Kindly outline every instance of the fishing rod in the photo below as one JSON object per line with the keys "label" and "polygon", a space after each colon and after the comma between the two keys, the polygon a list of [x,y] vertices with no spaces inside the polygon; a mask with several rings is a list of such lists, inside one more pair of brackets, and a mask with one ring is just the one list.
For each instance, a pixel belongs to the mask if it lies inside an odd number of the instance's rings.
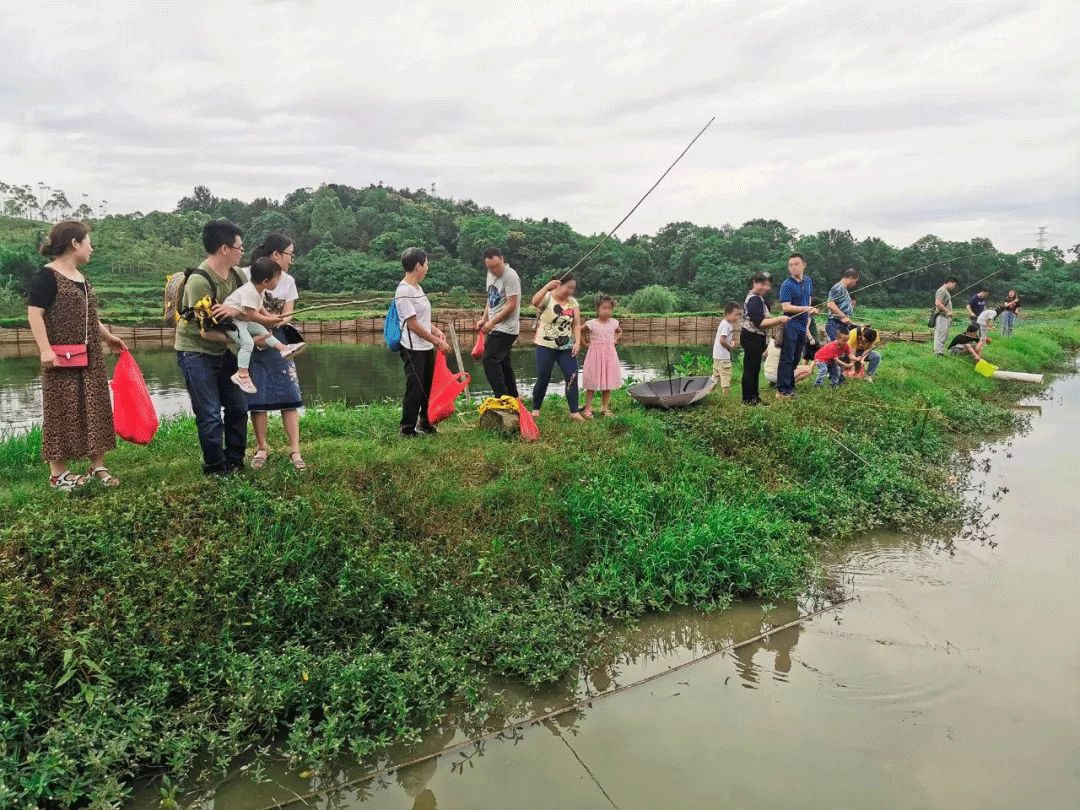
{"label": "fishing rod", "polygon": [[[1004,271],[1006,268],[1002,267],[959,291],[955,295],[959,296],[990,278]],[[911,324],[922,315],[917,315],[900,323],[900,327]],[[900,328],[890,331],[889,334],[898,336],[901,329]]]}
{"label": "fishing rod", "polygon": [[570,268],[563,273],[559,278],[561,280],[578,268],[604,244],[627,221],[646,199],[659,185],[664,179],[681,160],[715,120],[715,115],[704,126],[656,181],[621,220],[609,231],[583,256]]}

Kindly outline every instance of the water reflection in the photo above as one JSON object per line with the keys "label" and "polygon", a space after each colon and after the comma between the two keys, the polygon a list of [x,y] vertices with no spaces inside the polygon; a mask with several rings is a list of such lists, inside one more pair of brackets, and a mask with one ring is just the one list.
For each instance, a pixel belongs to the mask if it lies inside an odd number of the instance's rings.
{"label": "water reflection", "polygon": [[[322,344],[311,347],[295,361],[305,404],[340,402],[352,406],[399,399],[403,390],[403,376],[400,358],[381,345]],[[0,435],[24,430],[41,419],[39,362],[36,356],[0,359]],[[168,350],[138,350],[136,357],[160,416],[167,417],[190,412],[190,403],[173,352]],[[620,358],[625,374],[638,380],[648,380],[665,373],[668,363],[677,359],[670,349],[660,346],[635,345],[619,347]],[[534,352],[528,348],[514,350],[514,364],[523,393],[530,391],[536,377]],[[482,395],[490,394],[480,363],[467,355],[464,359],[465,368],[472,376],[471,394]],[[549,393],[564,394],[562,383],[552,382]],[[110,373],[116,359],[108,358]]]}

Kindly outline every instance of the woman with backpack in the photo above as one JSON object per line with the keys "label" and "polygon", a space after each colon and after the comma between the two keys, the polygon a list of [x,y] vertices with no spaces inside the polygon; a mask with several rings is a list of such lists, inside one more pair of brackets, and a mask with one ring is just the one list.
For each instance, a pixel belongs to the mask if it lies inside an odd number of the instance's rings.
{"label": "woman with backpack", "polygon": [[[93,479],[110,488],[120,482],[104,465],[104,454],[116,446],[108,382],[102,347],[103,340],[116,352],[126,351],[126,345],[99,321],[94,287],[79,269],[90,260],[93,250],[87,227],[78,221],[63,221],[52,227],[40,252],[51,259],[30,282],[27,318],[41,357],[43,418],[42,457],[49,463],[51,488],[69,492]],[[71,473],[68,463],[77,459],[90,459],[91,470],[87,476]]]}
{"label": "woman with backpack", "polygon": [[[302,403],[295,363],[292,359],[282,357],[278,351],[254,351],[249,368],[251,380],[258,392],[247,396],[248,410],[257,446],[251,462],[252,468],[258,470],[265,466],[270,454],[268,439],[268,412],[280,411],[282,423],[289,445],[289,460],[295,469],[304,470],[307,466],[300,449],[300,428],[299,409]],[[289,271],[295,255],[295,245],[290,238],[281,234],[271,233],[253,252],[251,258],[252,263],[262,258],[270,258],[283,269],[276,288],[264,293],[264,307],[269,313],[286,317],[285,323],[273,331],[275,338],[286,343],[299,341],[296,335],[285,334],[290,330],[295,333],[295,329],[288,324],[298,298],[297,284]],[[243,268],[245,275],[249,274],[249,268]]]}

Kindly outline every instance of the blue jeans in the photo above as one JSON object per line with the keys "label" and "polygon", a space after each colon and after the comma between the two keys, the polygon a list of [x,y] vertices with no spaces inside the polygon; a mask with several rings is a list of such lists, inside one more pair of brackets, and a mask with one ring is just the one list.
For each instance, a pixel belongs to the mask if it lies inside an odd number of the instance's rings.
{"label": "blue jeans", "polygon": [[536,345],[535,354],[537,369],[537,379],[533,390],[532,407],[536,412],[540,410],[549,384],[554,366],[558,364],[566,381],[566,396],[571,414],[579,411],[578,398],[578,364],[570,349],[558,350]]}
{"label": "blue jeans", "polygon": [[865,363],[866,367],[866,375],[871,378],[874,377],[877,368],[881,360],[881,355],[876,351],[871,351],[866,357]]}
{"label": "blue jeans", "polygon": [[829,317],[826,322],[825,329],[829,341],[832,341],[836,340],[842,322],[838,318]]}
{"label": "blue jeans", "polygon": [[819,387],[822,383],[824,378],[828,373],[830,383],[833,387],[838,386],[844,382],[843,368],[840,364],[834,361],[825,362],[819,361],[816,362],[817,374],[814,385]]}
{"label": "blue jeans", "polygon": [[805,350],[806,338],[806,325],[790,320],[784,329],[784,340],[781,348],[779,365],[777,375],[777,391],[781,394],[790,395],[794,393],[795,384],[794,375],[795,368]]}
{"label": "blue jeans", "polygon": [[1010,310],[1004,310],[1001,314],[1001,332],[1002,336],[1011,336],[1013,333],[1014,326],[1016,319],[1016,313]]}
{"label": "blue jeans", "polygon": [[207,474],[223,474],[243,467],[246,448],[247,428],[247,404],[245,394],[229,378],[238,370],[236,358],[229,350],[220,355],[213,355],[180,350],[176,356],[192,403],[203,459],[203,471]]}

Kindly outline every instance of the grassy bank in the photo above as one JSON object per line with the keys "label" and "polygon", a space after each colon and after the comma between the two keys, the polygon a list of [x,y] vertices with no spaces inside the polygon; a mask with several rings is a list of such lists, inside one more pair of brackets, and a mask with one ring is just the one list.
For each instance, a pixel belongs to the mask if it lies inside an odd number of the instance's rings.
{"label": "grassy bank", "polygon": [[[337,757],[363,755],[430,722],[451,705],[485,709],[484,676],[495,672],[537,683],[559,678],[586,657],[604,622],[678,604],[717,606],[738,595],[789,595],[806,585],[824,546],[881,523],[942,528],[961,517],[954,488],[967,464],[941,464],[951,451],[1014,424],[1006,405],[1032,389],[979,378],[964,360],[930,357],[927,346],[889,345],[877,383],[807,391],[795,402],[752,410],[716,395],[696,410],[677,413],[644,412],[619,394],[617,418],[570,425],[559,398],[546,405],[538,444],[507,442],[477,431],[474,416],[450,421],[436,439],[405,442],[395,438],[397,410],[383,406],[308,412],[303,427],[310,471],[297,475],[277,455],[261,474],[210,482],[199,476],[194,426],[188,419],[167,423],[149,448],[123,446],[109,460],[124,482],[119,490],[92,488],[66,499],[44,490],[37,435],[8,439],[0,451],[0,806],[116,801],[136,774],[222,768],[235,754],[282,731],[295,762],[313,766]],[[1080,344],[1080,320],[1074,315],[1045,321],[991,347],[990,359],[1014,370],[1052,369]]]}

